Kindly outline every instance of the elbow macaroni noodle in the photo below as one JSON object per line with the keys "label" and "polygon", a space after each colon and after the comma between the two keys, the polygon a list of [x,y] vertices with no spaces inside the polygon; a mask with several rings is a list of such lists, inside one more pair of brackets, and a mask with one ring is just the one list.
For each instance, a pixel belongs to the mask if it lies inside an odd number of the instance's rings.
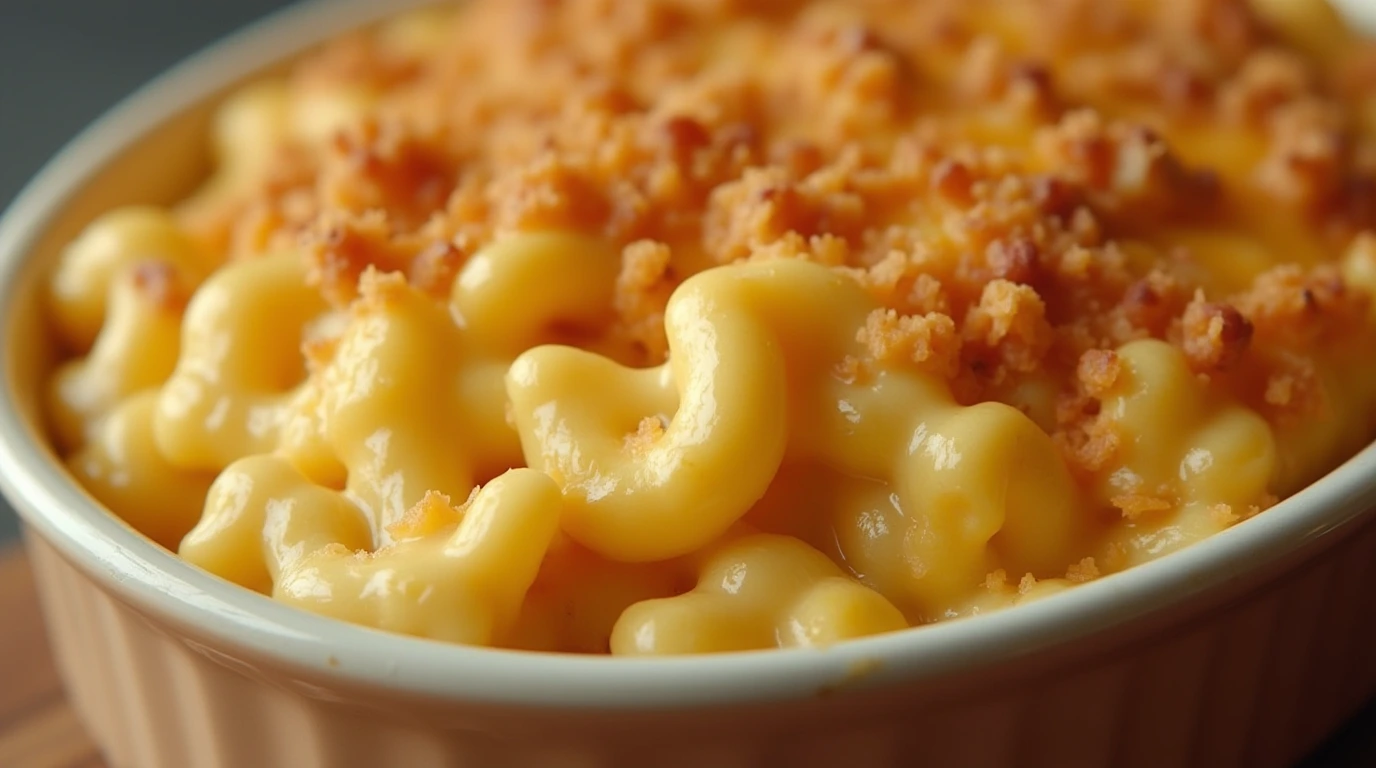
{"label": "elbow macaroni noodle", "polygon": [[[248,85],[221,105],[211,133],[217,172],[177,208],[122,207],[95,219],[59,258],[47,294],[53,337],[71,355],[52,374],[46,394],[52,434],[72,473],[94,498],[148,537],[212,574],[285,603],[353,623],[450,642],[546,651],[655,655],[816,646],[1024,603],[1153,559],[1226,529],[1309,483],[1376,435],[1376,212],[1334,203],[1342,175],[1366,172],[1344,145],[1376,146],[1370,95],[1354,97],[1351,126],[1313,108],[1321,75],[1341,105],[1346,62],[1366,49],[1354,36],[1329,50],[1335,19],[1284,0],[1256,0],[1247,23],[1277,25],[1285,56],[1249,37],[1239,53],[1129,2],[1106,3],[1107,45],[1155,45],[1172,78],[1191,74],[1161,40],[1181,36],[1215,53],[1223,74],[1193,113],[1076,42],[1074,13],[1017,35],[1019,0],[996,5],[787,2],[757,25],[727,5],[601,18],[593,1],[546,7],[519,25],[511,5],[490,0],[463,11],[417,13],[309,56],[290,76]],[[941,26],[926,6],[949,10],[972,36],[966,45],[917,34]],[[549,32],[528,51],[492,53],[528,22]],[[1158,111],[1164,134],[1096,113],[1132,116]],[[1015,66],[1019,56],[1056,62],[1039,77]],[[1194,173],[1222,141],[1215,176]],[[653,21],[661,12],[687,30],[676,37]],[[614,88],[596,76],[612,70],[630,78]]]}

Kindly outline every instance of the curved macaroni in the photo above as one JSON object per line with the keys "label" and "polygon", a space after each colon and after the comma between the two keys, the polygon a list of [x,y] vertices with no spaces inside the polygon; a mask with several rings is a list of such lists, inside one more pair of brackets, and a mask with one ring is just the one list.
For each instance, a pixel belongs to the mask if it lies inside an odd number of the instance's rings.
{"label": "curved macaroni", "polygon": [[183,469],[167,462],[158,449],[154,437],[153,423],[156,407],[156,392],[146,391],[127,397],[103,419],[87,444],[68,459],[68,468],[94,497],[133,527],[167,549],[176,549],[179,541],[196,523],[215,474]]}
{"label": "curved macaroni", "polygon": [[187,307],[177,367],[161,391],[155,425],[159,447],[174,465],[217,472],[238,458],[271,451],[276,444],[293,391],[304,377],[301,344],[306,325],[328,309],[320,294],[305,285],[305,268],[298,254],[284,253],[235,263],[220,270],[199,289]]}
{"label": "curved macaroni", "polygon": [[744,4],[645,0],[623,14],[603,0],[526,3],[478,0],[410,14],[324,45],[282,71],[229,92],[209,123],[213,172],[192,196],[170,207],[131,205],[99,215],[57,257],[45,297],[59,359],[43,392],[53,440],[75,478],[118,517],[207,571],[290,605],[368,626],[448,641],[536,651],[646,655],[809,646],[1025,604],[1173,551],[1243,521],[1314,480],[1376,437],[1376,226],[1369,193],[1376,183],[1376,100],[1368,91],[1370,48],[1319,1],[1156,3],[1127,0],[1062,3],[1050,14],[1042,0],[799,0],[782,13],[756,13]]}
{"label": "curved macaroni", "polygon": [[450,309],[461,328],[468,368],[460,383],[460,401],[471,404],[466,413],[478,473],[489,476],[523,462],[519,440],[507,417],[505,377],[513,359],[522,352],[549,339],[558,331],[600,328],[610,315],[620,254],[606,241],[575,233],[554,231],[511,233],[475,253],[460,270],[450,291]]}
{"label": "curved macaroni", "polygon": [[533,232],[508,235],[479,251],[468,260],[454,281],[450,302],[474,352],[511,359],[547,339],[552,327],[559,325],[598,328],[606,324],[612,311],[615,281],[620,267],[619,251],[602,239],[562,232]]}
{"label": "curved macaroni", "polygon": [[[607,557],[629,561],[662,559],[696,550],[734,524],[764,495],[786,453],[791,460],[816,461],[848,474],[881,479],[899,501],[894,524],[870,539],[895,536],[908,570],[901,580],[880,587],[892,600],[918,604],[925,615],[938,614],[992,570],[995,550],[1013,567],[1039,573],[1061,567],[1086,542],[1075,487],[1049,437],[1022,413],[998,402],[958,407],[942,381],[898,365],[854,381],[836,373],[848,355],[862,354],[857,334],[875,305],[855,283],[823,266],[788,259],[724,267],[691,278],[673,295],[666,316],[672,361],[659,369],[634,371],[576,349],[540,347],[518,358],[509,375],[510,395],[529,461],[560,481],[570,505],[563,525],[570,535]],[[842,555],[863,573],[871,570],[867,544]],[[652,427],[648,439],[636,430],[648,418]],[[819,305],[830,308],[825,316],[810,310]]]}
{"label": "curved macaroni", "polygon": [[49,394],[49,409],[59,445],[67,450],[79,449],[104,415],[130,395],[158,387],[173,373],[180,341],[182,315],[189,292],[184,276],[173,266],[164,262],[149,261],[130,265],[113,277],[104,326],[87,356],[67,362],[54,373]]}
{"label": "curved macaroni", "polygon": [[731,539],[702,558],[697,588],[683,595],[638,603],[626,609],[612,632],[611,651],[623,655],[654,655],[719,652],[795,646],[821,646],[851,638],[896,630],[908,626],[902,614],[879,594],[851,580],[830,559],[800,541],[784,536],[757,534]]}
{"label": "curved macaroni", "polygon": [[[571,536],[607,557],[626,561],[663,559],[692,552],[723,533],[762,495],[783,457],[786,436],[785,365],[778,334],[770,320],[798,313],[795,289],[814,275],[791,263],[726,268],[700,274],[677,291],[665,311],[671,361],[658,369],[633,370],[577,348],[541,347],[524,354],[510,367],[508,390],[528,461],[559,480],[570,503],[563,526]],[[629,439],[648,418],[654,426],[646,440]]]}
{"label": "curved macaroni", "polygon": [[608,560],[563,537],[557,537],[546,557],[539,575],[528,592],[519,617],[508,633],[498,641],[498,645],[524,650],[606,654],[611,651],[611,639],[616,623],[627,608],[643,601],[669,597],[683,593],[694,582],[690,564],[680,560],[652,563],[624,563]]}
{"label": "curved macaroni", "polygon": [[236,584],[270,595],[284,570],[303,557],[325,547],[343,547],[349,551],[372,550],[373,535],[363,513],[341,493],[313,484],[281,456],[261,455],[239,459],[218,475],[206,495],[204,509],[197,524],[181,541],[179,553],[184,559]]}
{"label": "curved macaroni", "polygon": [[[339,544],[308,552],[283,567],[272,593],[281,601],[340,619],[397,632],[464,644],[489,645],[511,629],[550,543],[557,532],[561,501],[557,486],[541,473],[517,468],[493,480],[476,493],[459,523],[418,539],[402,541],[370,553],[354,553]],[[304,524],[302,533],[310,536],[312,529]]]}
{"label": "curved macaroni", "polygon": [[388,542],[387,529],[432,491],[464,499],[475,483],[464,400],[456,396],[465,369],[460,332],[444,309],[396,276],[370,272],[362,279],[360,299],[351,307],[351,318],[328,365],[319,372],[321,424],[325,441],[347,469],[347,494],[363,509],[378,543]]}
{"label": "curved macaroni", "polygon": [[48,299],[51,319],[62,342],[75,352],[84,353],[92,347],[107,318],[107,306],[120,275],[141,262],[158,262],[171,265],[189,282],[188,288],[194,288],[206,269],[201,256],[170,214],[159,208],[137,206],[117,209],[103,215],[88,225],[63,252],[49,283]]}
{"label": "curved macaroni", "polygon": [[1184,355],[1176,348],[1158,340],[1133,341],[1116,352],[1124,364],[1103,402],[1102,418],[1120,437],[1118,460],[1104,470],[1097,493],[1104,503],[1119,507],[1127,518],[1117,537],[1126,548],[1130,563],[1162,555],[1220,530],[1264,500],[1276,469],[1277,451],[1270,427],[1257,414],[1237,404],[1216,399],[1189,369]]}

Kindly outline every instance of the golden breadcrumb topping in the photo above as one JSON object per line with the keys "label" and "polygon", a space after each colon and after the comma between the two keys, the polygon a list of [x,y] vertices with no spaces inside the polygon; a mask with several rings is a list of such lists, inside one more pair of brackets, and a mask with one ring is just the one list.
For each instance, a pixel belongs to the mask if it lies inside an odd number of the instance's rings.
{"label": "golden breadcrumb topping", "polygon": [[643,364],[664,358],[663,307],[676,284],[708,266],[745,259],[802,258],[833,265],[865,286],[888,308],[868,322],[861,338],[875,359],[902,357],[948,378],[963,403],[995,398],[1029,376],[1059,382],[1058,436],[1073,461],[1092,469],[1112,449],[1110,436],[1095,434],[1093,402],[1111,365],[1098,352],[1147,336],[1175,342],[1201,375],[1235,373],[1245,402],[1277,418],[1315,410],[1314,357],[1357,341],[1370,295],[1345,284],[1330,257],[1376,223],[1376,152],[1357,112],[1375,56],[1354,43],[1349,55],[1317,59],[1294,49],[1242,0],[1175,0],[1166,3],[1039,0],[804,2],[518,0],[475,2],[429,46],[404,46],[388,35],[351,35],[302,60],[291,77],[299,90],[369,94],[369,109],[318,144],[295,141],[280,147],[253,194],[186,212],[200,238],[241,255],[304,239],[312,255],[312,278],[333,304],[348,304],[366,267],[398,272],[440,297],[468,255],[505,231],[561,229],[600,235],[624,248],[611,333]]}
{"label": "golden breadcrumb topping", "polygon": [[[1280,25],[1246,0],[475,0],[418,38],[389,27],[340,39],[300,60],[289,75],[293,98],[362,105],[351,118],[282,141],[244,192],[198,201],[178,213],[205,248],[244,260],[289,244],[308,252],[308,279],[336,310],[385,302],[405,281],[444,301],[469,257],[510,232],[567,231],[611,242],[619,256],[610,318],[585,345],[639,367],[666,360],[665,310],[676,287],[704,269],[735,262],[799,258],[825,265],[861,286],[878,302],[836,375],[853,382],[896,363],[944,378],[961,406],[995,399],[1019,407],[1050,435],[1078,481],[1087,482],[1130,448],[1105,405],[1135,383],[1122,346],[1157,338],[1177,347],[1204,399],[1236,401],[1262,416],[1282,440],[1319,440],[1309,427],[1347,391],[1332,372],[1376,350],[1372,300],[1376,271],[1376,49],[1352,36],[1321,38]],[[1102,512],[1130,526],[1177,509],[1181,501],[1150,487],[1124,487]],[[448,499],[435,494],[393,527],[396,539],[423,535],[457,519]],[[1064,578],[1076,584],[1123,567],[1128,550],[1113,542],[1100,555],[1073,563]],[[997,570],[985,582],[989,594],[1030,596],[1038,580]],[[150,267],[139,274],[141,290],[184,303],[173,274]],[[624,438],[631,449],[652,445],[665,431],[660,416],[636,424]],[[1246,518],[1275,500],[1206,510],[1220,528]],[[317,366],[333,354],[327,339],[307,350]],[[1311,479],[1320,466],[1281,471]]]}

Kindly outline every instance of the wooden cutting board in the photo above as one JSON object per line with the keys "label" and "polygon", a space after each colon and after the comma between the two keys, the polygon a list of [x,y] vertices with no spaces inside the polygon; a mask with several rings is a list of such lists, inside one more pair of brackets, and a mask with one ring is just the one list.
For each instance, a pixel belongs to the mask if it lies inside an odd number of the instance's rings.
{"label": "wooden cutting board", "polygon": [[[16,546],[0,547],[0,768],[108,768],[66,702],[61,683],[50,656],[30,570],[22,551]],[[1299,768],[1376,768],[1376,702],[1372,703],[1341,733]]]}

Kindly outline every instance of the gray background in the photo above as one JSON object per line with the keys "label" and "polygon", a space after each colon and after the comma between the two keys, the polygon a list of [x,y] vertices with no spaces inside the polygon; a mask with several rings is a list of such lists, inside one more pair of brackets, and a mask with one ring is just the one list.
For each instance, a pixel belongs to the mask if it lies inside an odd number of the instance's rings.
{"label": "gray background", "polygon": [[[281,0],[0,0],[0,208],[6,206],[27,179],[77,131],[141,82],[219,36],[288,3]],[[1374,704],[1341,734],[1305,764],[1304,768],[1365,768],[1376,765],[1376,713]],[[13,513],[0,500],[0,544],[17,534]]]}
{"label": "gray background", "polygon": [[[284,5],[286,0],[0,0],[0,210],[6,206],[30,177],[78,131],[124,95],[165,68],[223,34]],[[0,543],[16,535],[18,526],[9,507],[0,500]]]}

